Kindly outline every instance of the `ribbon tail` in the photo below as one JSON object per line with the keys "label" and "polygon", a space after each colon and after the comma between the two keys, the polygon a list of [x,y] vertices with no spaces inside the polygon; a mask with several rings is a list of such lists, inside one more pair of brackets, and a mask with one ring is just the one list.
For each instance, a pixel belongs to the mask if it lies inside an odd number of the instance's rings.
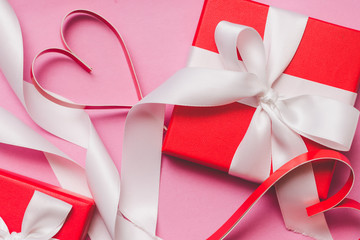
{"label": "ribbon tail", "polygon": [[283,165],[266,179],[246,200],[224,224],[213,234],[207,240],[213,240],[224,239],[229,233],[249,211],[253,206],[272,186],[292,172],[306,164],[313,163],[320,161],[336,161],[346,166],[351,170],[349,176],[343,187],[331,197],[319,203],[308,207],[307,209],[309,216],[330,210],[334,208],[347,207],[359,210],[359,203],[346,197],[349,193],[354,183],[354,173],[349,161],[346,157],[339,153],[331,150],[321,150],[314,152],[310,152],[300,155]]}
{"label": "ribbon tail", "polygon": [[94,214],[91,220],[89,227],[88,234],[90,237],[90,239],[95,240],[99,239],[100,240],[113,240],[107,227],[98,209],[96,208],[94,212]]}
{"label": "ribbon tail", "polygon": [[97,133],[93,125],[90,125],[90,131],[89,144],[86,159],[86,174],[89,185],[98,209],[102,216],[110,234],[114,237],[115,235],[115,226],[120,194],[120,177],[115,165]]}
{"label": "ribbon tail", "polygon": [[308,164],[301,167],[295,170],[275,185],[281,211],[287,228],[295,232],[303,234],[303,235],[312,237],[319,240],[331,240],[332,237],[326,222],[324,214],[322,213],[309,217],[306,211],[306,207],[319,202],[312,165]]}
{"label": "ribbon tail", "polygon": [[270,174],[271,168],[271,147],[270,143],[271,133],[271,124],[270,119],[265,111],[260,107],[258,107],[255,112],[245,135],[235,153],[229,170],[229,174],[243,178],[251,181],[260,182],[264,181]]}
{"label": "ribbon tail", "polygon": [[162,239],[158,237],[149,232],[144,228],[134,223],[123,217],[119,217],[119,219],[117,227],[117,236],[116,240],[130,239],[133,240],[160,240]]}
{"label": "ribbon tail", "polygon": [[[135,105],[130,111],[126,120],[125,126],[121,175],[122,179],[121,184],[120,211],[130,222],[123,221],[123,223],[117,231],[122,237],[117,239],[132,239],[137,240],[150,239],[154,239],[155,235],[157,219],[161,162],[161,149],[162,143],[165,106],[160,104]],[[129,225],[128,231],[124,230],[126,225]],[[143,230],[142,234],[139,230],[139,229]]]}
{"label": "ribbon tail", "polygon": [[4,75],[8,79],[21,79],[21,81],[8,81],[17,96],[24,105],[25,103],[23,92],[23,82],[22,84],[23,74],[22,70],[23,68],[23,41],[19,22],[14,11],[6,0],[0,0],[0,47],[0,56],[1,54],[0,63],[0,68]]}
{"label": "ribbon tail", "polygon": [[[306,208],[319,202],[319,199],[313,170],[311,165],[307,164],[298,168],[286,176],[275,185],[277,195],[281,211],[287,228],[295,232],[321,240],[330,240],[332,237],[327,225],[325,217],[322,213],[309,217],[307,214]],[[272,145],[273,169],[276,170],[295,157],[307,152],[307,149],[301,137],[290,129],[280,120],[270,114],[272,121],[272,132],[273,132],[271,141]]]}

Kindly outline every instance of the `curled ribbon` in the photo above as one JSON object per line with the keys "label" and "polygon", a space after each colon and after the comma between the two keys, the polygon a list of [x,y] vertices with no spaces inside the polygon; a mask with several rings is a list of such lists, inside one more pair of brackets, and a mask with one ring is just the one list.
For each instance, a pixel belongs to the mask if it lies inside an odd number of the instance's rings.
{"label": "curled ribbon", "polygon": [[351,208],[360,211],[360,203],[351,199],[346,198],[354,184],[354,171],[351,166],[349,161],[343,154],[330,150],[320,150],[318,151],[305,153],[294,158],[282,166],[267,178],[248,198],[238,209],[212,236],[207,239],[212,240],[224,239],[230,232],[232,228],[234,228],[253,206],[269,189],[288,174],[296,169],[313,162],[326,160],[329,161],[335,161],[344,164],[350,171],[349,176],[343,187],[339,191],[329,198],[321,202],[308,207],[307,208],[307,212],[310,217],[320,213],[336,208]]}
{"label": "curled ribbon", "polygon": [[35,191],[28,205],[24,214],[20,233],[14,232],[10,233],[7,226],[0,216],[0,239],[3,240],[57,240],[54,238],[52,238],[62,227],[72,207],[71,205],[65,202],[38,191]]}

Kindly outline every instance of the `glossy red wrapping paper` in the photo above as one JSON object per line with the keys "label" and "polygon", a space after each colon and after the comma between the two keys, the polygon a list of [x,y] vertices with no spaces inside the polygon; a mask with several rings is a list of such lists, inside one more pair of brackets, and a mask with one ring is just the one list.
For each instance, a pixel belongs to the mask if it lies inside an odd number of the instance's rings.
{"label": "glossy red wrapping paper", "polygon": [[20,232],[21,230],[22,218],[35,190],[42,192],[72,205],[72,208],[63,226],[54,238],[61,240],[81,240],[85,239],[87,232],[95,206],[92,199],[67,191],[58,187],[25,177],[8,172],[4,170],[0,170],[0,215],[8,226],[10,232]]}
{"label": "glossy red wrapping paper", "polygon": [[[256,109],[239,103],[234,103],[225,106],[204,108],[205,107],[185,107],[175,106],[164,142],[163,149],[164,153],[223,171],[228,171],[234,154],[246,131]],[[360,32],[314,19],[309,18],[302,40],[294,57],[284,73],[308,80],[353,92],[357,92],[360,73]],[[269,6],[249,1],[239,0],[206,0],[204,6],[192,46],[218,53],[214,38],[214,31],[217,24],[223,20],[252,27],[263,37]],[[333,166],[327,164],[315,163],[314,168],[320,197],[325,199],[330,182]],[[321,148],[321,146],[308,140],[304,139],[309,151]]]}

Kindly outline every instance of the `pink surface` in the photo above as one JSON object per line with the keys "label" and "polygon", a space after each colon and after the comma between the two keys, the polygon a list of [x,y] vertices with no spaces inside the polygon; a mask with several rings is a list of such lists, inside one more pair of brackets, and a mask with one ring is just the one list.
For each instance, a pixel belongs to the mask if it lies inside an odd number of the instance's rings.
{"label": "pink surface", "polygon": [[[111,21],[123,35],[131,54],[144,94],[148,93],[185,65],[202,6],[203,0],[167,0],[149,1],[144,0],[128,1],[117,0],[111,1],[90,1],[82,0],[44,1],[9,0],[19,18],[23,33],[25,53],[24,80],[29,81],[29,71],[31,62],[36,53],[47,47],[62,47],[59,35],[59,29],[62,18],[70,10],[81,8],[93,10],[101,14]],[[158,233],[164,239],[178,240],[204,239],[216,230],[237,208],[256,187],[255,185],[213,170],[170,157],[163,157]],[[61,57],[45,56],[40,59],[37,69],[39,80],[48,88],[74,100],[85,102],[135,102],[136,98],[120,49],[110,31],[88,17],[80,17],[70,25],[66,33],[70,45],[76,53],[94,68],[93,75],[89,75],[69,60]],[[309,238],[285,230],[274,192],[263,197],[227,239],[307,239]],[[312,17],[360,30],[360,2],[356,0],[302,0],[261,0],[260,2],[306,14]],[[0,158],[0,167],[54,184],[58,183],[43,155],[32,151],[1,145]],[[91,112],[94,124],[117,165],[120,166],[123,125],[127,111],[108,110],[98,113]],[[1,74],[0,79],[0,105],[13,113],[30,125],[80,163],[84,164],[85,154],[84,150],[48,134],[33,124]],[[334,239],[358,239],[360,235],[360,214],[348,210],[336,210],[326,214]],[[360,160],[356,158],[360,152],[360,129],[359,127],[351,151],[346,154],[352,162],[356,175],[360,175]],[[350,197],[360,200],[360,182],[357,181]],[[43,60],[48,60],[46,67],[42,67]],[[360,109],[360,101],[355,105]]]}

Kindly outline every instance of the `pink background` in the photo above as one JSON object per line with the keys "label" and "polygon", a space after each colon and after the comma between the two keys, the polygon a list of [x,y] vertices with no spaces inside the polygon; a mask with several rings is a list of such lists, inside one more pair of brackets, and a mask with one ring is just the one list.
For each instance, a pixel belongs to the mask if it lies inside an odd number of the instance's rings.
{"label": "pink background", "polygon": [[[60,21],[66,13],[73,9],[82,8],[93,10],[101,14],[111,21],[122,34],[129,48],[144,94],[149,93],[179,69],[185,66],[189,50],[204,0],[159,0],[155,1],[141,0],[126,1],[120,0],[75,0],[56,1],[52,0],[9,0],[19,18],[23,33],[25,54],[24,79],[29,82],[29,71],[31,62],[36,53],[47,47],[62,47],[59,35]],[[256,185],[201,166],[164,156],[162,170],[158,233],[164,239],[178,240],[205,239],[225,221],[256,187]],[[87,17],[80,17],[67,28],[66,35],[70,45],[76,53],[95,69],[90,76],[68,59],[49,55],[40,59],[37,66],[40,82],[49,89],[68,97],[75,101],[105,103],[136,103],[136,96],[119,47],[111,32],[99,23]],[[285,230],[277,201],[273,190],[262,198],[227,239],[310,239]],[[336,24],[360,30],[360,2],[356,0],[259,0],[259,2],[291,10]],[[0,167],[54,184],[58,183],[42,153],[19,148],[1,145],[0,158]],[[100,113],[90,112],[95,126],[117,165],[120,166],[123,125],[127,111],[107,110]],[[84,150],[44,132],[31,121],[2,75],[0,75],[0,105],[13,113],[35,129],[80,163],[84,164],[85,154]],[[331,231],[335,239],[358,239],[360,235],[360,214],[349,210],[336,210],[326,214]],[[358,129],[351,151],[345,154],[351,159],[356,174],[360,176],[360,161],[358,157],[360,149],[360,129]],[[357,181],[350,196],[360,201],[360,181]],[[46,68],[41,65],[46,59]],[[360,108],[359,100],[355,107]]]}

